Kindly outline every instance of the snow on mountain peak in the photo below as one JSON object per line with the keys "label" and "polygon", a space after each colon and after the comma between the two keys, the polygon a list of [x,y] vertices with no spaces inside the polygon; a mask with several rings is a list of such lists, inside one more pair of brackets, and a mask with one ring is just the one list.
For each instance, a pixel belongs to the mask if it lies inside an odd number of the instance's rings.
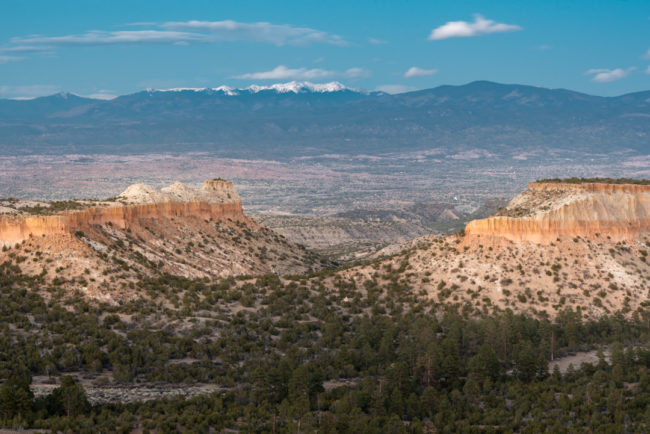
{"label": "snow on mountain peak", "polygon": [[147,89],[148,93],[157,92],[194,92],[198,93],[203,92],[207,93],[216,92],[222,92],[227,95],[238,95],[238,90],[228,86],[220,86],[216,88],[210,88],[206,87],[202,88],[182,87],[175,88],[161,89]]}
{"label": "snow on mountain peak", "polygon": [[60,92],[54,95],[62,99],[67,99],[71,97],[75,97],[79,96],[75,94],[70,92]]}
{"label": "snow on mountain peak", "polygon": [[150,92],[182,92],[186,91],[197,92],[221,92],[228,96],[237,95],[243,92],[256,93],[263,91],[274,91],[277,93],[306,93],[310,92],[315,93],[328,93],[349,90],[357,92],[361,92],[360,90],[348,88],[340,82],[334,81],[326,83],[314,83],[306,81],[303,82],[295,81],[284,83],[278,83],[270,85],[258,85],[254,84],[244,88],[235,88],[223,85],[215,88],[199,88],[183,87],[163,89],[146,89]]}
{"label": "snow on mountain peak", "polygon": [[239,94],[238,89],[233,88],[229,86],[223,85],[212,89],[213,91],[222,92],[225,94],[230,96]]}
{"label": "snow on mountain peak", "polygon": [[310,92],[323,93],[336,92],[349,89],[346,86],[339,82],[335,81],[327,83],[319,84],[312,83],[307,81],[303,82],[295,81],[284,83],[278,83],[267,86],[252,85],[247,88],[251,92],[255,93],[266,90],[273,90],[279,93],[286,93],[293,92],[291,93]]}

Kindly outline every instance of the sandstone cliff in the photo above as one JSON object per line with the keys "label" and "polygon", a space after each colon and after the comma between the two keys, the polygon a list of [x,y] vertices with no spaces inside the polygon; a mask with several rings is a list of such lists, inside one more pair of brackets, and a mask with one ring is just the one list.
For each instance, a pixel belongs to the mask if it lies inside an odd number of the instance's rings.
{"label": "sandstone cliff", "polygon": [[[242,211],[241,200],[232,183],[222,180],[209,180],[199,189],[194,189],[177,182],[160,190],[141,184],[132,186],[110,201],[80,201],[21,205],[20,201],[4,201],[13,208],[0,217],[0,263],[8,260],[20,266],[23,272],[57,285],[64,284],[67,289],[77,289],[93,297],[112,301],[133,297],[133,287],[145,278],[169,274],[195,278],[225,277],[234,275],[297,274],[319,269],[324,265],[317,256],[248,218]],[[68,206],[75,210],[55,212],[63,206]]]}
{"label": "sandstone cliff", "polygon": [[595,318],[616,313],[641,316],[648,315],[650,289],[650,185],[534,183],[491,217],[470,222],[466,227],[465,236],[458,234],[445,237],[424,236],[402,245],[400,251],[386,252],[391,255],[377,263],[343,269],[336,278],[343,280],[353,280],[358,288],[380,284],[394,284],[397,275],[401,285],[445,308],[456,308],[464,315],[483,315],[508,309],[544,318],[552,318],[564,311],[571,310],[586,318]]}
{"label": "sandstone cliff", "polygon": [[114,202],[109,201],[96,203],[96,205],[81,210],[61,213],[57,215],[35,216],[20,215],[0,216],[0,244],[11,245],[33,237],[70,233],[83,230],[89,226],[110,224],[125,229],[143,219],[167,217],[186,217],[191,216],[196,218],[221,220],[229,218],[235,220],[244,219],[240,198],[231,182],[220,180],[206,180],[201,189],[196,190],[177,182],[160,190],[143,184],[130,185]]}
{"label": "sandstone cliff", "polygon": [[650,185],[610,184],[589,183],[585,184],[539,183],[531,183],[525,191],[511,201],[508,206],[491,217],[470,222],[464,229],[470,241],[477,238],[504,239],[516,242],[527,241],[538,243],[550,243],[562,238],[573,237],[606,238],[613,241],[635,239],[643,233],[650,231]]}

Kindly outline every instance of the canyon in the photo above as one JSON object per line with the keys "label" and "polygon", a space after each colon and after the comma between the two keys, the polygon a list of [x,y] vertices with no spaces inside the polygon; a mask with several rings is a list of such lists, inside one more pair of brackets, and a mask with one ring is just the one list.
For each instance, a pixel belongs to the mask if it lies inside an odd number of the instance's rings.
{"label": "canyon", "polygon": [[[498,381],[533,381],[539,385],[549,373],[569,380],[575,369],[562,367],[577,358],[559,361],[559,373],[550,369],[547,361],[614,343],[636,349],[647,334],[650,292],[649,237],[647,221],[647,186],[600,182],[576,184],[553,182],[535,183],[489,217],[469,223],[466,230],[449,235],[430,234],[388,246],[365,260],[338,267],[310,252],[243,213],[239,196],[230,182],[212,179],[196,190],[178,182],[160,189],[137,183],[110,200],[47,202],[0,200],[5,242],[0,252],[2,333],[1,360],[27,360],[36,374],[29,389],[39,398],[55,395],[63,385],[62,374],[76,379],[94,405],[157,405],[161,402],[203,402],[216,396],[236,396],[265,384],[297,384],[298,375],[278,375],[286,354],[298,351],[306,356],[298,369],[325,373],[313,381],[322,388],[319,396],[360,387],[379,375],[380,382],[394,377],[394,369],[410,359],[423,382],[443,384],[452,374],[471,379],[478,354],[460,362],[458,344],[490,349]],[[481,233],[472,228],[479,221],[526,222],[526,233],[489,223]],[[527,360],[534,360],[535,377],[524,377],[518,364],[527,348],[538,350]],[[333,238],[305,227],[297,233],[322,243]],[[635,377],[623,387],[635,392],[641,383]],[[628,330],[639,330],[640,336],[620,337]],[[620,358],[612,345],[611,363]],[[392,358],[373,368],[384,354]],[[469,373],[450,370],[469,365]],[[378,215],[358,212],[369,221]],[[553,225],[541,226],[538,221],[555,221]],[[302,221],[288,221],[300,229]],[[277,378],[277,383],[265,383],[267,378]],[[605,363],[597,358],[601,373]]]}
{"label": "canyon", "polygon": [[[402,285],[415,296],[426,298],[437,306],[457,309],[471,316],[507,309],[540,317],[554,317],[566,309],[579,310],[585,317],[596,318],[615,311],[630,315],[645,308],[649,295],[650,268],[647,259],[650,242],[650,186],[633,184],[536,182],[489,217],[470,221],[464,231],[451,235],[430,234],[392,244],[374,253],[367,245],[355,255],[367,261],[332,270],[333,264],[290,239],[305,238],[312,230],[277,233],[263,225],[269,218],[254,220],[243,213],[240,198],[232,183],[224,180],[210,180],[197,190],[178,182],[160,190],[140,183],[129,187],[120,195],[105,201],[75,202],[74,210],[55,211],[42,204],[3,201],[4,215],[0,216],[0,239],[4,244],[0,259],[16,262],[26,274],[42,276],[45,281],[65,282],[67,288],[80,290],[91,297],[111,301],[138,297],[134,287],[145,277],[172,275],[194,278],[303,274],[329,268],[322,284],[335,289],[341,281],[351,281],[358,289],[373,285]],[[51,202],[50,207],[72,207]],[[304,279],[324,279],[307,275]]]}

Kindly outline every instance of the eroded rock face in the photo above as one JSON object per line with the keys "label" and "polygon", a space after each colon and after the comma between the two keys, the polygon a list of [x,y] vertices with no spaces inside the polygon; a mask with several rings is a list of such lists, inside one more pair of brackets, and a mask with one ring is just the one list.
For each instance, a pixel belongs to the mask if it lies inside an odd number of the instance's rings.
{"label": "eroded rock face", "polygon": [[143,184],[132,185],[119,196],[115,202],[105,202],[82,210],[44,216],[30,216],[18,215],[0,217],[0,244],[9,245],[20,242],[29,238],[60,234],[73,233],[89,226],[110,224],[125,229],[142,219],[150,218],[190,216],[210,220],[232,219],[239,220],[244,218],[240,198],[231,182],[220,180],[206,181],[201,189],[193,189],[177,182],[160,190]]}
{"label": "eroded rock face", "polygon": [[193,189],[178,181],[170,185],[159,190],[144,184],[136,184],[129,187],[122,193],[118,196],[118,200],[130,204],[140,204],[174,202],[202,202],[216,204],[241,203],[241,200],[232,182],[220,179],[206,180],[201,189]]}
{"label": "eroded rock face", "polygon": [[650,185],[612,184],[591,184],[531,183],[526,191],[513,199],[507,207],[491,217],[470,222],[465,231],[470,240],[479,237],[491,239],[505,239],[516,242],[527,241],[538,243],[552,243],[558,238],[575,237],[608,237],[614,241],[635,239],[643,233],[650,231]]}
{"label": "eroded rock face", "polygon": [[[25,205],[23,201],[4,201],[11,207],[8,214],[0,216],[0,263],[7,261],[17,264],[25,275],[37,276],[40,283],[60,286],[69,291],[78,290],[81,294],[110,303],[120,302],[138,296],[138,284],[145,277],[156,278],[167,275],[182,276],[190,279],[224,277],[237,275],[300,274],[320,269],[328,263],[317,256],[248,218],[243,212],[240,199],[231,182],[211,179],[199,189],[190,188],[178,182],[160,190],[144,185],[134,185],[112,201],[75,201],[59,203],[38,202]],[[76,210],[56,213],[56,209],[72,209]]]}

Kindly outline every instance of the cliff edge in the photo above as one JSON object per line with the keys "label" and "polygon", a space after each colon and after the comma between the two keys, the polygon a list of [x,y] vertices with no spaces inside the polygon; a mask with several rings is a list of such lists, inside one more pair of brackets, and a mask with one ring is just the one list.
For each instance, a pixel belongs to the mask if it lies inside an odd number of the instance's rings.
{"label": "cliff edge", "polygon": [[434,306],[455,307],[462,315],[479,316],[510,310],[542,318],[554,318],[569,311],[575,312],[579,317],[596,319],[606,315],[620,314],[627,317],[636,315],[640,318],[647,316],[650,305],[650,186],[650,182],[628,183],[623,180],[592,181],[572,178],[571,182],[535,182],[489,218],[471,221],[466,227],[466,233],[446,236],[428,235],[413,240],[377,263],[365,264],[341,270],[336,277],[342,281],[353,280],[357,288],[390,285],[399,276],[401,285],[416,294],[430,298]]}
{"label": "cliff edge", "polygon": [[225,219],[242,220],[244,216],[240,198],[231,182],[223,180],[206,180],[201,189],[194,189],[178,182],[160,190],[144,184],[131,185],[113,200],[101,201],[87,201],[73,202],[79,205],[74,210],[57,212],[52,210],[52,204],[45,203],[38,207],[24,207],[16,206],[10,214],[0,216],[0,245],[13,245],[29,238],[82,231],[89,226],[110,224],[125,230],[143,219],[166,217],[193,217],[218,220]]}
{"label": "cliff edge", "polygon": [[236,275],[297,274],[320,269],[324,264],[317,256],[248,218],[243,212],[240,198],[231,182],[219,179],[206,181],[201,188],[195,189],[178,182],[161,189],[141,184],[131,186],[114,198],[103,201],[76,200],[53,202],[21,201],[17,199],[0,199],[0,263],[8,261],[20,267],[23,273],[33,276],[43,283],[57,285],[111,302],[132,298],[135,294],[135,285],[143,279],[171,275],[193,278],[227,277]]}
{"label": "cliff edge", "polygon": [[469,239],[481,238],[509,240],[515,242],[527,241],[547,244],[563,238],[572,237],[604,237],[612,241],[631,240],[650,230],[650,185],[601,183],[554,183],[536,182],[528,184],[528,189],[517,196],[503,209],[485,219],[471,221],[466,227],[465,232]]}

